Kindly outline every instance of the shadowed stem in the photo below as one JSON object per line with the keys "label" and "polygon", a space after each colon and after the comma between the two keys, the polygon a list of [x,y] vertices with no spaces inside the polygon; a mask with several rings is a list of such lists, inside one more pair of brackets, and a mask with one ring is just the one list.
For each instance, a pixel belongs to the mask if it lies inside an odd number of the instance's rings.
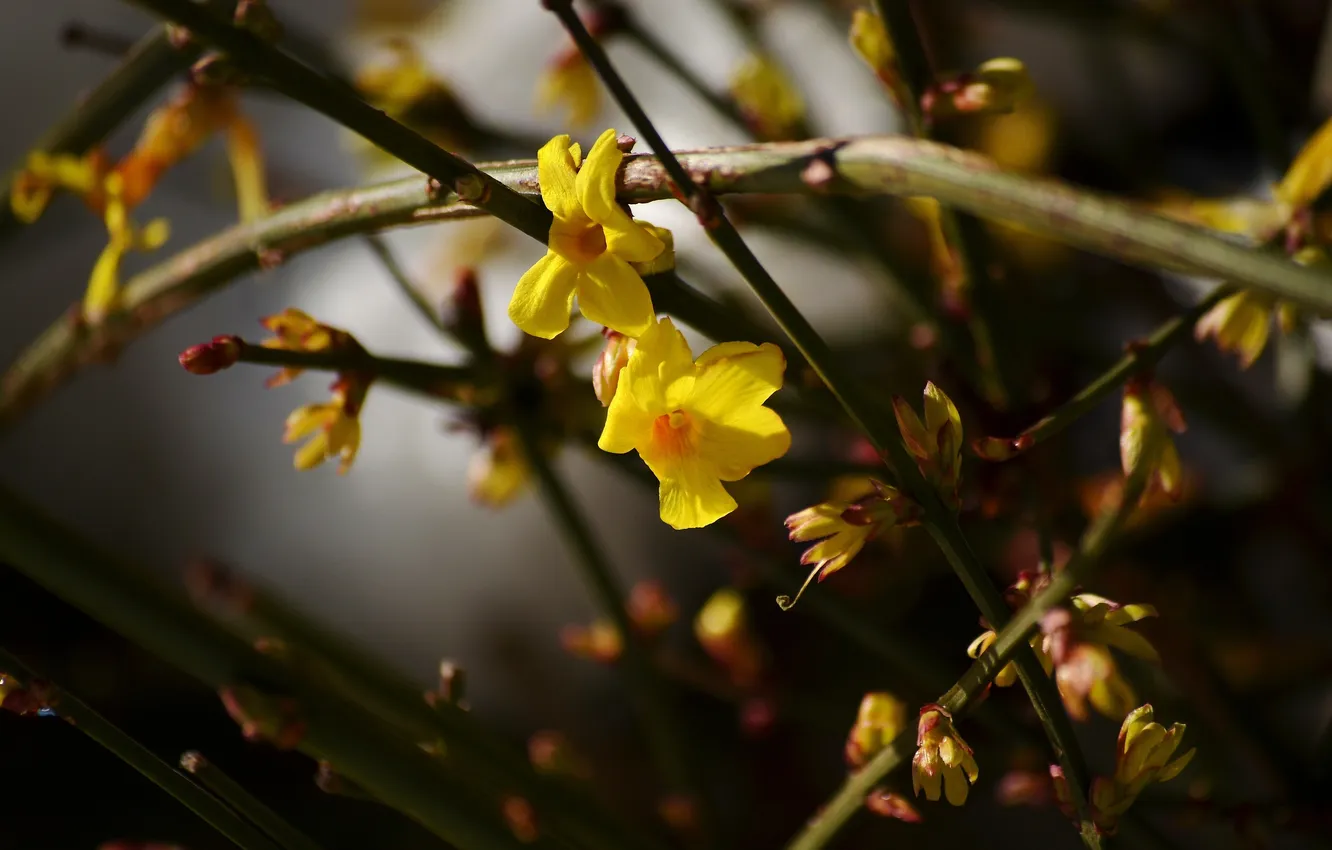
{"label": "shadowed stem", "polygon": [[1155,330],[1143,344],[1131,347],[1129,352],[1060,407],[1012,438],[982,437],[974,442],[973,450],[981,458],[992,461],[1008,460],[1054,436],[1078,420],[1134,375],[1155,365],[1175,346],[1187,338],[1197,321],[1215,305],[1236,291],[1234,287],[1223,284],[1186,311],[1166,321]]}
{"label": "shadowed stem", "polygon": [[363,374],[410,391],[436,398],[455,398],[459,387],[474,386],[484,380],[476,369],[466,366],[454,366],[414,360],[377,356],[364,351],[297,351],[264,347],[235,338],[239,348],[239,363]]}
{"label": "shadowed stem", "polygon": [[[590,34],[567,0],[545,0],[658,158],[685,201],[698,216],[710,238],[732,262],[780,326],[879,453],[895,471],[904,490],[920,505],[925,514],[924,524],[985,618],[998,630],[1008,621],[1008,607],[961,531],[957,518],[925,479],[899,435],[891,416],[837,363],[830,349],[751,251],[707,189],[695,183],[675,158],[596,40]],[[1066,776],[1072,801],[1084,826],[1091,823],[1086,797],[1089,781],[1073,728],[1053,683],[1029,647],[1019,651],[1014,663]],[[1094,833],[1084,827],[1082,835],[1090,848],[1099,846]]]}
{"label": "shadowed stem", "polygon": [[[179,801],[242,850],[282,850],[219,800],[156,756],[152,752],[69,693],[52,687],[52,703],[56,714]],[[0,671],[20,677],[25,685],[30,685],[38,678],[19,659],[0,648]]]}
{"label": "shadowed stem", "polygon": [[[1128,480],[1119,505],[1101,515],[1084,536],[1079,548],[1063,570],[1053,576],[1049,583],[1000,630],[993,644],[938,701],[955,719],[969,712],[995,676],[1026,647],[1042,616],[1051,609],[1063,604],[1078,586],[1090,579],[1103,560],[1109,546],[1134,510],[1143,491],[1146,478],[1145,467],[1140,466],[1140,472]],[[787,846],[787,850],[818,850],[828,844],[845,823],[859,810],[869,792],[891,772],[909,760],[916,747],[916,729],[904,732],[860,769],[850,775],[842,787],[819,811]],[[1083,824],[1084,831],[1091,825]]]}
{"label": "shadowed stem", "polygon": [[238,783],[196,751],[191,751],[181,755],[180,766],[195,777],[227,805],[264,832],[284,850],[321,850],[320,846],[286,821],[279,814],[257,799]]}

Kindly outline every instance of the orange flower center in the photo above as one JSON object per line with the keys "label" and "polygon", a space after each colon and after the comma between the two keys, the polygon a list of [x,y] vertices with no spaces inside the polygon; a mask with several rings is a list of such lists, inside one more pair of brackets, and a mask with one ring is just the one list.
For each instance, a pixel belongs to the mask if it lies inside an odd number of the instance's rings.
{"label": "orange flower center", "polygon": [[691,452],[694,447],[696,431],[692,420],[688,413],[682,410],[676,410],[670,413],[658,416],[653,423],[651,439],[653,446],[660,455],[671,457],[679,457]]}
{"label": "orange flower center", "polygon": [[607,251],[606,239],[602,226],[591,222],[585,224],[575,226],[558,233],[552,233],[552,246],[556,252],[571,262],[587,265]]}

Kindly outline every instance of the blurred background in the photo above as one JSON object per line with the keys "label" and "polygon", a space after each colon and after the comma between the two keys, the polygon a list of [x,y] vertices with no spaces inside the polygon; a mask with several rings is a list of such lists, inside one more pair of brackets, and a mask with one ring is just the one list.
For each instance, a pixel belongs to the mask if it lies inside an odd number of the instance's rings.
{"label": "blurred background", "polygon": [[[204,380],[181,371],[175,354],[218,333],[259,337],[258,319],[291,305],[349,331],[376,354],[460,360],[417,315],[361,240],[343,240],[238,282],[129,346],[112,366],[91,367],[2,435],[0,480],[111,550],[175,579],[192,559],[217,558],[428,684],[445,656],[469,670],[471,710],[520,743],[537,729],[563,729],[595,763],[601,792],[636,814],[651,807],[641,739],[613,671],[561,650],[559,630],[596,614],[541,503],[529,495],[498,511],[470,501],[465,481],[477,438],[450,430],[449,410],[377,387],[363,415],[364,445],[351,473],[294,471],[280,432],[288,411],[325,395],[322,375],[266,391],[263,370],[241,367]],[[1320,846],[1328,843],[1332,513],[1332,399],[1326,374],[1332,347],[1316,328],[1280,341],[1248,372],[1207,345],[1186,346],[1161,368],[1192,426],[1178,441],[1193,483],[1186,503],[1134,534],[1096,592],[1157,606],[1163,616],[1143,628],[1162,652],[1163,666],[1129,671],[1166,720],[1186,720],[1201,752],[1189,787],[1143,807],[1162,846]],[[1039,96],[1013,117],[951,125],[945,134],[1021,169],[1136,198],[1261,193],[1332,107],[1332,60],[1324,46],[1327,4],[1314,0],[934,0],[914,4],[938,69],[967,69],[992,56],[1016,55],[1029,67]],[[842,778],[842,744],[863,691],[889,688],[918,703],[937,695],[899,677],[800,609],[782,615],[748,560],[772,557],[799,586],[798,548],[785,543],[780,517],[825,497],[828,476],[747,484],[740,499],[765,546],[703,532],[673,533],[657,520],[655,494],[575,446],[559,456],[625,583],[653,576],[666,585],[684,615],[667,639],[683,670],[681,696],[732,846],[773,847],[788,838]],[[962,408],[969,436],[1017,433],[1111,363],[1126,340],[1144,334],[1212,284],[1151,275],[1006,230],[990,231],[1002,274],[990,318],[1014,393],[1005,411],[954,388],[965,368],[920,348],[916,320],[867,254],[802,243],[764,220],[781,205],[736,205],[759,253],[811,320],[888,391],[913,396],[926,377],[941,380]],[[244,743],[212,694],[5,570],[0,572],[0,641],[163,754],[199,749],[330,847],[425,847],[436,840],[385,810],[320,794],[308,758]],[[408,37],[478,119],[521,139],[567,131],[562,115],[533,108],[540,77],[568,42],[536,0],[270,0],[288,30],[347,70],[382,58],[386,38]],[[0,849],[64,850],[121,838],[221,849],[226,841],[67,725],[0,715]],[[0,162],[13,163],[117,62],[106,50],[68,45],[71,24],[130,41],[152,26],[148,17],[115,0],[7,3],[0,38]],[[1032,512],[1070,544],[1086,520],[1078,495],[1117,464],[1117,405],[1109,402],[1054,442],[1013,465],[968,467],[967,525],[1002,584],[1035,560]],[[892,536],[814,592],[837,595],[912,646],[949,682],[965,669],[976,613],[923,534]],[[790,1],[762,4],[755,31],[802,89],[815,135],[895,133],[899,118],[845,42],[850,4]],[[106,234],[100,222],[68,197],[0,247],[0,358],[7,362],[79,299]],[[965,810],[926,805],[923,827],[862,816],[843,845],[1075,846],[1075,837],[1054,809],[998,805],[995,785],[1011,766],[1041,763],[1041,752],[968,725],[963,731],[981,759],[982,780]],[[392,176],[333,123],[269,95],[247,94],[244,109],[259,125],[276,201]],[[126,276],[235,222],[222,145],[214,143],[167,176],[142,211],[173,224],[164,253],[127,260]],[[748,51],[746,36],[713,0],[636,0],[635,17],[719,92]],[[745,590],[774,685],[759,698],[732,687],[692,639],[687,622],[715,589],[732,582]],[[633,43],[610,40],[610,52],[675,149],[748,141]],[[389,237],[430,298],[443,298],[457,254],[478,237],[472,224],[417,227]],[[703,287],[745,301],[739,282],[675,203],[636,208],[638,216],[673,229],[682,266]],[[540,245],[509,238],[480,268],[491,334],[500,346],[519,340],[503,313],[514,279],[540,255]],[[916,279],[929,275],[920,224],[895,202],[884,202],[882,238]],[[857,449],[847,431],[796,430],[808,458],[847,460]],[[1093,762],[1106,770],[1116,729],[1098,720],[1082,730]],[[1000,692],[988,708],[1029,720],[1021,693]],[[609,104],[579,139],[628,123]],[[500,142],[475,157],[532,156],[532,150]],[[117,153],[132,144],[141,116],[108,142]]]}

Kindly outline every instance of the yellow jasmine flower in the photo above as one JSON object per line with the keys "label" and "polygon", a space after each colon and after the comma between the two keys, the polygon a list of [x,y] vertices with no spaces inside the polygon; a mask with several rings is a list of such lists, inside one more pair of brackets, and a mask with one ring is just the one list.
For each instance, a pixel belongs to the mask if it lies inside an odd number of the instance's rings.
{"label": "yellow jasmine flower", "polygon": [[129,220],[126,204],[123,199],[123,181],[118,174],[110,174],[104,181],[106,196],[104,219],[108,232],[109,240],[93,267],[83,302],[83,316],[89,322],[95,324],[101,321],[115,306],[120,294],[119,269],[123,257],[132,250],[146,252],[155,250],[168,240],[170,229],[166,219],[155,219],[141,229]]}
{"label": "yellow jasmine flower", "polygon": [[554,215],[547,254],[520,278],[509,306],[509,316],[520,329],[534,336],[551,339],[566,329],[576,293],[582,314],[590,320],[634,338],[643,334],[653,325],[653,309],[647,287],[631,264],[653,261],[665,249],[662,240],[642,224],[632,219],[616,199],[616,175],[624,154],[616,147],[617,131],[608,128],[597,140],[583,162],[580,147],[566,135],[556,136],[538,151],[538,171],[543,202]]}
{"label": "yellow jasmine flower", "polygon": [[499,508],[509,503],[525,489],[529,481],[529,472],[516,436],[511,429],[501,427],[490,430],[480,450],[472,456],[467,473],[469,494],[473,500],[488,507]]}
{"label": "yellow jasmine flower", "polygon": [[1278,301],[1268,293],[1246,289],[1224,299],[1202,316],[1195,326],[1195,338],[1201,341],[1211,336],[1220,350],[1237,354],[1242,368],[1246,369],[1258,359],[1268,342],[1273,314]]}
{"label": "yellow jasmine flower", "polygon": [[1138,700],[1132,687],[1121,673],[1110,651],[1111,646],[1142,659],[1155,662],[1160,660],[1153,646],[1142,636],[1124,627],[1129,624],[1158,613],[1151,605],[1119,605],[1094,594],[1080,594],[1071,600],[1071,608],[1055,609],[1047,613],[1040,623],[1044,637],[1041,654],[1048,655],[1054,666],[1056,682],[1070,716],[1080,720],[1087,719],[1087,702],[1101,714],[1113,720],[1123,718]]}
{"label": "yellow jasmine flower", "polygon": [[694,619],[693,628],[696,639],[713,660],[726,669],[733,683],[739,687],[749,687],[757,683],[761,675],[764,661],[763,653],[750,625],[750,619],[744,597],[734,588],[725,587],[718,590],[707,600]]}
{"label": "yellow jasmine flower", "polygon": [[[314,352],[360,345],[345,331],[322,324],[302,311],[288,307],[280,313],[264,317],[260,323],[275,336],[260,342],[263,347],[280,350]],[[283,367],[265,383],[270,388],[288,384],[305,370],[292,367]]]}
{"label": "yellow jasmine flower", "polygon": [[1126,383],[1123,398],[1120,442],[1122,467],[1125,475],[1130,477],[1142,462],[1148,465],[1148,491],[1160,492],[1174,500],[1182,495],[1183,480],[1182,465],[1170,432],[1183,433],[1186,425],[1172,395],[1165,386],[1154,380],[1139,377]]}
{"label": "yellow jasmine flower", "polygon": [[[979,636],[968,646],[967,655],[973,659],[978,659],[987,651],[997,638],[997,633],[993,630],[987,630]],[[1017,680],[1018,676],[1017,668],[1014,662],[1010,661],[993,678],[993,684],[999,687],[1009,687]],[[1029,639],[1029,644],[1035,651],[1047,673],[1053,668],[1048,654],[1042,648],[1042,635],[1036,634]]]}
{"label": "yellow jasmine flower", "polygon": [[958,490],[960,478],[962,439],[963,435],[960,415],[949,397],[933,382],[928,382],[924,391],[924,423],[903,397],[893,397],[893,407],[903,439],[925,478],[933,484],[945,502],[956,509],[959,503]]}
{"label": "yellow jasmine flower", "polygon": [[29,154],[22,171],[16,175],[11,185],[10,205],[16,220],[26,224],[36,221],[44,211],[56,189],[62,189],[84,197],[95,210],[102,210],[103,202],[101,195],[103,182],[112,165],[100,148],[85,156],[78,156],[34,151]]}
{"label": "yellow jasmine flower", "polygon": [[820,541],[805,551],[801,559],[802,564],[814,564],[820,580],[842,568],[859,553],[876,528],[873,523],[853,524],[844,519],[845,512],[852,507],[852,503],[833,501],[812,506],[789,516],[785,522],[791,540],[799,542]]}
{"label": "yellow jasmine flower", "polygon": [[913,789],[917,797],[924,788],[928,800],[939,801],[942,792],[951,805],[960,806],[965,803],[970,787],[978,778],[978,767],[971,749],[953,727],[951,716],[943,707],[937,704],[922,706],[918,728],[918,748],[912,760]]}
{"label": "yellow jasmine flower", "polygon": [[856,721],[849,734],[845,749],[846,760],[852,768],[863,766],[881,750],[891,744],[907,726],[907,705],[889,692],[871,692],[864,695],[859,707]]}
{"label": "yellow jasmine flower", "polygon": [[635,449],[659,480],[660,513],[662,520],[677,529],[703,527],[733,511],[738,505],[720,482],[741,480],[753,469],[784,455],[790,447],[791,435],[779,415],[762,404],[782,385],[785,362],[781,349],[769,343],[726,342],[713,347],[694,360],[685,339],[668,318],[650,326],[650,331],[641,337],[621,374],[598,445],[605,451],[621,454]]}
{"label": "yellow jasmine flower", "polygon": [[294,465],[297,470],[307,471],[333,458],[340,458],[338,474],[346,474],[355,458],[361,441],[359,415],[369,385],[340,377],[333,387],[333,397],[330,402],[306,405],[292,412],[286,422],[283,442],[292,443],[307,437],[311,437],[294,455]]}
{"label": "yellow jasmine flower", "polygon": [[564,52],[548,65],[541,78],[537,93],[538,109],[551,110],[562,104],[567,109],[569,125],[578,128],[589,126],[601,112],[601,92],[600,83],[595,71],[577,49],[571,49]]}
{"label": "yellow jasmine flower", "polygon": [[767,56],[756,54],[748,57],[737,69],[730,82],[731,94],[755,136],[764,141],[777,141],[790,140],[800,137],[805,119],[805,104],[799,92],[777,63]]}

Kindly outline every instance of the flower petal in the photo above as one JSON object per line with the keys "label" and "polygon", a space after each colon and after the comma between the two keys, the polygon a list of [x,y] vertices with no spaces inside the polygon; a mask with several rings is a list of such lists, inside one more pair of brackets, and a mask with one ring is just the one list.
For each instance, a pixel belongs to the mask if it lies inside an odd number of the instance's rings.
{"label": "flower petal", "polygon": [[759,346],[743,342],[727,342],[710,348],[697,359],[699,374],[690,403],[691,408],[718,423],[737,425],[782,386],[785,363],[784,355],[778,347],[770,343]]}
{"label": "flower petal", "polygon": [[669,318],[664,318],[652,325],[637,341],[634,351],[620,378],[622,387],[627,380],[634,385],[630,391],[640,399],[640,405],[650,411],[656,409],[658,414],[679,408],[693,393],[696,369],[688,343]]}
{"label": "flower petal", "polygon": [[1308,207],[1332,182],[1332,121],[1328,121],[1306,142],[1274,192],[1277,199],[1295,208]]}
{"label": "flower petal", "polygon": [[660,516],[662,520],[676,529],[698,528],[708,525],[733,511],[738,506],[708,464],[697,458],[684,457],[661,463],[648,463],[659,479]]}
{"label": "flower petal", "polygon": [[554,137],[538,150],[538,176],[542,198],[546,206],[558,218],[567,219],[579,214],[580,208],[576,184],[575,163],[570,151],[570,136],[563,134]]}
{"label": "flower petal", "polygon": [[622,382],[609,407],[598,445],[601,450],[613,453],[622,454],[646,444],[649,440],[655,416],[643,408],[639,399],[628,390],[626,382]]}
{"label": "flower petal", "polygon": [[519,328],[528,334],[546,339],[552,339],[568,328],[574,295],[579,279],[578,272],[566,261],[553,252],[549,252],[524,274],[516,286],[508,308],[509,317]]}
{"label": "flower petal", "polygon": [[731,413],[727,425],[704,419],[700,422],[697,449],[698,455],[712,465],[722,480],[733,481],[744,477],[755,468],[785,455],[790,448],[791,434],[777,413],[768,408],[751,406]]}
{"label": "flower petal", "polygon": [[954,806],[961,806],[965,804],[970,787],[960,766],[948,766],[942,771],[943,777],[944,792],[948,802]]}
{"label": "flower petal", "polygon": [[579,307],[585,318],[633,338],[641,337],[656,321],[650,295],[644,282],[637,272],[622,259],[606,251],[586,267],[579,291]]}

